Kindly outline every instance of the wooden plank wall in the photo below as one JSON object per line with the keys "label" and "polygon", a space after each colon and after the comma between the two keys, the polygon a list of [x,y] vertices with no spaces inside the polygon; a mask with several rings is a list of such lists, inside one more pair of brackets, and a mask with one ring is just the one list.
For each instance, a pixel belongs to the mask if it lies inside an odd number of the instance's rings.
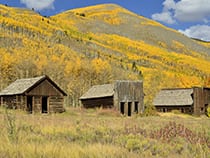
{"label": "wooden plank wall", "polygon": [[32,107],[33,112],[37,113],[41,113],[42,112],[42,108],[41,101],[42,97],[40,96],[34,96],[33,99],[33,109]]}
{"label": "wooden plank wall", "polygon": [[204,91],[204,104],[208,104],[206,105],[210,104],[210,88],[205,88]]}
{"label": "wooden plank wall", "polygon": [[36,95],[41,96],[63,96],[63,94],[52,85],[49,81],[45,80],[36,87],[31,90],[27,95],[36,96]]}
{"label": "wooden plank wall", "polygon": [[170,112],[174,110],[177,110],[183,113],[190,114],[194,113],[193,112],[193,108],[190,106],[159,106],[155,108],[157,109],[156,110],[159,112]]}
{"label": "wooden plank wall", "polygon": [[204,92],[203,88],[195,87],[193,90],[194,107],[194,114],[196,115],[200,115],[205,113],[205,109],[204,98],[205,98],[204,96]]}
{"label": "wooden plank wall", "polygon": [[113,97],[106,97],[102,98],[97,98],[81,100],[81,102],[83,106],[83,107],[88,108],[94,108],[98,107],[109,108],[113,107]]}
{"label": "wooden plank wall", "polygon": [[121,103],[125,103],[125,113],[127,113],[128,105],[128,103],[131,104],[131,110],[133,114],[134,112],[135,107],[135,102],[138,102],[138,112],[143,112],[144,108],[143,102],[144,98],[143,87],[143,82],[141,81],[116,81],[114,89],[115,90],[114,95],[114,106],[118,108],[120,110],[121,106],[120,108]]}
{"label": "wooden plank wall", "polygon": [[[14,96],[16,95],[12,96],[7,96],[1,97],[1,104],[4,105],[4,104],[10,108],[15,109],[21,109],[25,111],[27,111],[28,110],[27,105],[27,96],[18,95]],[[64,112],[64,97],[62,96],[49,96],[48,99],[48,113],[57,113],[55,112],[61,113],[59,112]],[[42,96],[31,96],[33,97],[32,102],[32,109],[33,113],[42,113]]]}

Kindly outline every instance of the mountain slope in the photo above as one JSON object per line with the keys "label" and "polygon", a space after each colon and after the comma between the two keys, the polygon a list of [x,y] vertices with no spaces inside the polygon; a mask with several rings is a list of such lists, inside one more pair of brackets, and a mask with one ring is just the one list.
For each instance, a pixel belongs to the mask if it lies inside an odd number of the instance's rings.
{"label": "mountain slope", "polygon": [[192,40],[176,31],[166,27],[156,22],[137,15],[122,8],[117,5],[109,4],[101,5],[84,8],[68,11],[61,14],[55,16],[54,18],[59,19],[62,23],[64,21],[68,24],[69,19],[74,26],[80,31],[84,33],[93,32],[91,33],[97,34],[95,33],[116,34],[134,40],[142,40],[147,43],[154,45],[159,46],[158,40],[164,43],[169,47],[166,49],[177,51],[177,49],[172,46],[174,41],[181,43],[185,45],[185,49],[192,49],[196,51],[210,53],[207,49],[202,47],[198,44]]}
{"label": "mountain slope", "polygon": [[209,57],[210,49],[209,44],[191,39],[172,29],[166,27],[156,22],[137,15],[119,6],[112,4],[106,4],[71,10],[51,17],[44,17],[33,11],[29,10],[7,7],[0,4],[0,54],[2,58],[0,62],[0,90],[16,78],[25,77],[29,77],[43,74],[47,74],[59,83],[69,94],[69,104],[77,104],[78,97],[92,85],[97,84],[109,83],[117,79],[140,79],[144,78],[146,100],[150,102],[156,92],[163,87],[184,87],[210,85],[210,55]]}

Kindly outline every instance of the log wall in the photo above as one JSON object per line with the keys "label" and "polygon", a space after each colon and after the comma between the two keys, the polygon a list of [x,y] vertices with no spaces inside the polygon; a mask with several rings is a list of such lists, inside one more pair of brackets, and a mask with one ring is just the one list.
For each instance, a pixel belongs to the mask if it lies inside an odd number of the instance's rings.
{"label": "log wall", "polygon": [[49,103],[48,107],[50,108],[47,110],[51,113],[59,113],[64,112],[64,107],[63,106],[64,102],[64,98],[60,96],[50,96],[49,99],[48,103]]}

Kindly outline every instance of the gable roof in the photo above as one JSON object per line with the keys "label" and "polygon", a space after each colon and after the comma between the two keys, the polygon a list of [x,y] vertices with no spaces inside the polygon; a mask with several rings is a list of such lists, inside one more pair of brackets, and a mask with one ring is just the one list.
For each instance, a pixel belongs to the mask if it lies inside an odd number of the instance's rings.
{"label": "gable roof", "polygon": [[193,104],[193,100],[191,94],[193,94],[193,90],[192,88],[190,89],[164,89],[159,92],[156,96],[153,103],[156,106],[178,106],[191,105]]}
{"label": "gable roof", "polygon": [[99,98],[106,97],[110,97],[114,95],[114,84],[106,84],[102,85],[97,85],[93,86],[84,94],[80,97],[80,100],[87,99]]}
{"label": "gable roof", "polygon": [[44,75],[45,76],[41,76],[33,78],[18,79],[0,92],[0,96],[12,95],[16,95],[23,94],[30,91],[31,90],[35,87],[40,83],[46,79],[55,87],[64,95],[66,95],[66,94],[62,89],[58,87],[56,83],[51,80],[48,76]]}

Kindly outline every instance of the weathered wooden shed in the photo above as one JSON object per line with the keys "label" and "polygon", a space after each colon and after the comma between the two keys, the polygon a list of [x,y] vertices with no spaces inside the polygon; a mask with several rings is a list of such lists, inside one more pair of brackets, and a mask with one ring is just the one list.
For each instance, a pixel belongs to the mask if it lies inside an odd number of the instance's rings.
{"label": "weathered wooden shed", "polygon": [[64,110],[64,96],[66,96],[66,94],[56,83],[51,80],[48,76],[45,75],[43,76],[33,78],[19,79],[12,83],[10,85],[0,92],[0,102],[1,106],[6,106],[9,108],[17,109],[21,109],[29,112],[30,113],[46,113],[59,112],[63,112]]}
{"label": "weathered wooden shed", "polygon": [[80,98],[81,103],[83,107],[88,108],[93,108],[97,107],[110,108],[116,107],[121,113],[130,116],[134,113],[143,112],[144,108],[143,101],[144,97],[143,90],[143,82],[141,81],[116,81],[116,82],[112,84],[96,85],[92,87],[83,95]]}
{"label": "weathered wooden shed", "polygon": [[210,106],[210,88],[204,87],[195,87],[191,88],[184,88],[168,89],[164,89],[159,92],[154,99],[154,101],[153,103],[156,108],[159,112],[169,112],[173,110],[178,110],[183,113],[193,114],[198,115],[205,114],[207,111],[207,107]]}

